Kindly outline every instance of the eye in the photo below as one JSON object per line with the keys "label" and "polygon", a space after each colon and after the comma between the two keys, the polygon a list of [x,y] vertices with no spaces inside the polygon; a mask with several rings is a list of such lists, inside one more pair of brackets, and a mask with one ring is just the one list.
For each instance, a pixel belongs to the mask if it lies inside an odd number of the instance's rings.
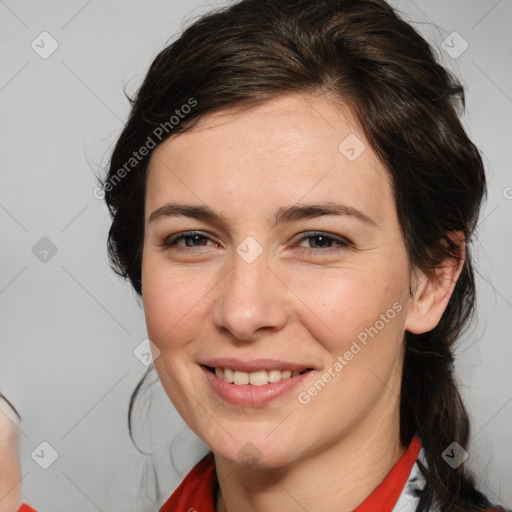
{"label": "eye", "polygon": [[207,234],[203,232],[195,231],[193,232],[189,232],[179,233],[168,238],[163,241],[161,245],[168,248],[175,248],[179,250],[185,250],[188,248],[199,248],[203,246],[206,246],[209,241],[213,242],[212,238]]}
{"label": "eye", "polygon": [[329,252],[338,248],[347,247],[352,245],[349,241],[341,237],[322,232],[312,232],[303,234],[298,245],[300,247],[312,249],[316,252]]}
{"label": "eye", "polygon": [[[310,232],[302,234],[297,246],[303,249],[309,249],[318,253],[324,253],[353,245],[347,239],[324,232]],[[167,238],[159,245],[175,250],[182,250],[197,249],[204,247],[217,245],[210,235],[204,232],[196,231],[178,233]]]}

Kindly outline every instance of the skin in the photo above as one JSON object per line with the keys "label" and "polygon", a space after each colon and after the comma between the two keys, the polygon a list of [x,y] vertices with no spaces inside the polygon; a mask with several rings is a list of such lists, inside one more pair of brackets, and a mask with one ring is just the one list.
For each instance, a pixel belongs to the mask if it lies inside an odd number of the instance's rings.
{"label": "skin", "polygon": [[[149,337],[160,352],[154,364],[168,396],[189,426],[213,451],[220,485],[216,511],[318,510],[342,512],[354,510],[379,484],[406,449],[399,442],[399,400],[405,331],[426,332],[439,322],[462,266],[462,260],[447,260],[433,279],[410,267],[398,221],[389,176],[348,106],[324,96],[288,94],[246,111],[229,110],[205,116],[193,131],[173,136],[154,150],[148,167],[142,273],[143,300]],[[213,357],[273,358],[314,368],[298,388],[262,407],[243,407],[223,401],[209,385],[198,362]],[[373,325],[397,302],[401,309],[306,406],[296,396],[317,381],[366,329]],[[270,219],[282,207],[329,202],[344,203],[373,219],[375,226],[350,215],[328,215],[273,224]],[[176,215],[150,219],[151,213],[169,202],[209,207],[225,219],[221,222]],[[367,148],[352,162],[337,147],[350,135],[355,135]],[[235,250],[250,235],[262,248],[262,254],[249,264]],[[211,240],[199,237],[191,248],[191,239],[174,239],[168,247],[160,245],[172,235],[196,230],[207,233]],[[254,465],[244,465],[240,451],[248,442],[257,456]],[[312,230],[349,240],[348,246],[312,236]]]}
{"label": "skin", "polygon": [[0,459],[1,463],[0,468],[0,512],[12,512],[18,510],[22,503],[21,494],[21,471],[19,462],[18,445],[18,428],[19,420],[13,411],[4,399],[0,396]]}

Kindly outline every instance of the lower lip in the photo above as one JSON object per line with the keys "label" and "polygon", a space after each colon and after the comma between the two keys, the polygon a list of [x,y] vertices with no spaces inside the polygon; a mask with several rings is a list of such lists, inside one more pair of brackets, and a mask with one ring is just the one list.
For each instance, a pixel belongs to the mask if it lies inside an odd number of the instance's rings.
{"label": "lower lip", "polygon": [[201,367],[209,383],[214,390],[220,397],[229,402],[238,405],[254,407],[261,406],[284,395],[285,393],[289,392],[305,379],[311,371],[291,377],[283,379],[279,382],[266,384],[261,386],[247,385],[238,385],[227,382],[219,378],[212,372],[202,365]]}

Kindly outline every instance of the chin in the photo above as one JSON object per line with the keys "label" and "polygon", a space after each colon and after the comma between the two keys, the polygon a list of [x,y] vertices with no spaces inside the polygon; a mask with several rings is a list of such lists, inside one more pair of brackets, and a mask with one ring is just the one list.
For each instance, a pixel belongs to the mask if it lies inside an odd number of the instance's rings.
{"label": "chin", "polygon": [[298,445],[298,441],[290,437],[281,437],[277,436],[273,439],[268,438],[268,433],[259,435],[249,434],[243,436],[239,433],[233,438],[229,437],[220,442],[209,445],[215,455],[230,462],[231,463],[249,468],[273,468],[282,467],[292,463],[299,458],[300,453],[297,449]]}

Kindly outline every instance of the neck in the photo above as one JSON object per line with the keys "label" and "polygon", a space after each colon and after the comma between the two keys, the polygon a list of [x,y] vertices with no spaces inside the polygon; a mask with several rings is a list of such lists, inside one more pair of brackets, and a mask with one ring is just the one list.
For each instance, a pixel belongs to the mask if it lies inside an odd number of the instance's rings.
{"label": "neck", "polygon": [[266,512],[270,510],[280,510],[280,512],[295,512],[299,509],[310,510],[321,510],[325,512],[351,512],[361,504],[383,480],[405,450],[399,441],[398,400],[392,404],[388,403],[381,407],[376,407],[372,414],[362,424],[352,430],[335,444],[293,462],[284,467],[274,468],[246,468],[216,456],[215,463],[220,488],[217,497],[216,508],[217,512],[231,512],[239,510],[250,512]]}

